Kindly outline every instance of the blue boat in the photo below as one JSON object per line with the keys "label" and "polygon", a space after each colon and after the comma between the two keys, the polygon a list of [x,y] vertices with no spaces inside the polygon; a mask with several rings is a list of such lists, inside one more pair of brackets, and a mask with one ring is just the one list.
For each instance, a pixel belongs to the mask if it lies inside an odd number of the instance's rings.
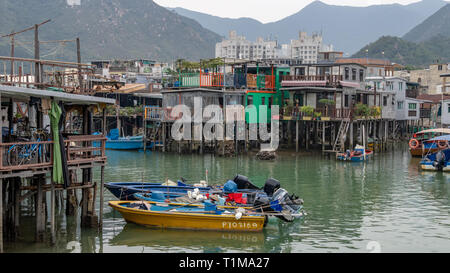
{"label": "blue boat", "polygon": [[337,160],[344,161],[356,162],[360,162],[368,160],[373,154],[373,151],[369,150],[366,149],[362,146],[357,145],[353,151],[348,150],[347,152],[343,153],[337,153],[336,156]]}
{"label": "blue boat", "polygon": [[442,149],[436,152],[430,153],[424,156],[424,158],[420,161],[419,166],[421,170],[428,171],[437,171],[446,172],[450,171],[450,149],[448,148],[448,141],[450,141],[450,135],[446,135],[427,140],[430,141],[445,141],[447,144],[447,149]]}
{"label": "blue boat", "polygon": [[198,188],[201,193],[207,193],[212,191],[214,189],[212,187],[195,187],[184,183],[179,180],[177,186],[172,186],[164,185],[161,183],[123,182],[119,182],[105,183],[105,187],[116,197],[121,200],[137,200],[134,196],[135,193],[150,193],[153,191],[157,191],[179,196],[182,195],[186,195],[188,191],[192,191],[196,188]]}

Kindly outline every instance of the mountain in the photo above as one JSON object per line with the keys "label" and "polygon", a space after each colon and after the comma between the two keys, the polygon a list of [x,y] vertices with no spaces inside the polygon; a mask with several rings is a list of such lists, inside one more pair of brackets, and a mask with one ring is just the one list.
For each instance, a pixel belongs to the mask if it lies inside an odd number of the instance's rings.
{"label": "mountain", "polygon": [[425,67],[431,63],[440,62],[450,62],[450,3],[440,9],[410,31],[402,38],[389,36],[384,36],[374,42],[367,45],[352,56],[355,57],[367,57],[366,49],[370,58],[386,58],[393,62],[406,65]]}
{"label": "mountain", "polygon": [[[215,43],[220,41],[221,37],[215,33],[202,27],[199,23],[189,18],[173,13],[149,0],[81,0],[81,5],[69,6],[65,0],[1,0],[0,5],[0,34],[9,33],[13,30],[17,31],[48,19],[52,21],[40,27],[40,41],[70,39],[80,37],[83,60],[122,58],[145,58],[169,61],[179,58],[198,60],[202,58],[213,58],[215,54]],[[73,43],[67,43],[64,47],[60,44],[42,45],[41,57],[75,60],[76,52]],[[27,57],[33,57],[33,45],[26,42],[33,41],[33,31],[16,36],[16,56]],[[10,55],[9,39],[2,38],[0,42],[0,55]]]}
{"label": "mountain", "polygon": [[349,53],[355,52],[362,47],[384,35],[401,36],[410,30],[446,4],[444,0],[423,0],[419,2],[407,5],[394,4],[388,5],[374,5],[366,7],[358,7],[331,5],[318,1],[313,2],[294,14],[276,22],[264,24],[257,21],[249,22],[246,18],[236,19],[222,18],[195,12],[190,12],[178,8],[174,9],[178,13],[196,20],[203,26],[223,36],[228,36],[229,30],[235,30],[240,34],[245,36],[250,40],[254,40],[258,37],[276,37],[280,43],[289,43],[291,39],[297,39],[299,30],[310,32],[322,32],[325,43],[333,44],[336,49]]}
{"label": "mountain", "polygon": [[[431,39],[424,42],[416,43],[408,41],[398,37],[388,36],[383,36],[376,41],[367,45],[357,52],[351,57],[360,58],[368,57],[371,58],[388,59],[392,62],[407,66],[422,67],[427,67],[430,63],[434,63],[438,60],[441,62],[450,62],[450,36],[436,36]],[[366,52],[368,49],[368,55]]]}
{"label": "mountain", "polygon": [[406,40],[416,42],[422,42],[430,39],[436,36],[440,35],[450,37],[450,4],[447,4],[435,13],[420,24],[412,29],[405,35],[402,37]]}
{"label": "mountain", "polygon": [[247,38],[254,40],[260,35],[264,33],[264,24],[254,19],[250,18],[240,18],[236,19],[224,18],[215,16],[178,7],[176,8],[167,8],[173,11],[180,15],[193,19],[200,23],[204,27],[211,30],[216,33],[220,35],[228,37],[229,30],[239,30],[239,33],[244,33],[248,34]]}

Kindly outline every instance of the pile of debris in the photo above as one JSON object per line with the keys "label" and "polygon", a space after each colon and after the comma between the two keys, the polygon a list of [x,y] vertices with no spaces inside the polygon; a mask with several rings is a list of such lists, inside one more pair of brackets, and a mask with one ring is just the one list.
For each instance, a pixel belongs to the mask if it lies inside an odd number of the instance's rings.
{"label": "pile of debris", "polygon": [[261,149],[261,151],[256,154],[256,157],[260,160],[272,160],[276,159],[277,155],[274,149]]}
{"label": "pile of debris", "polygon": [[[219,155],[226,157],[234,157],[235,155],[235,146],[234,141],[225,141],[227,142],[222,142],[220,145],[218,153],[219,153]],[[225,145],[225,147],[222,146]]]}

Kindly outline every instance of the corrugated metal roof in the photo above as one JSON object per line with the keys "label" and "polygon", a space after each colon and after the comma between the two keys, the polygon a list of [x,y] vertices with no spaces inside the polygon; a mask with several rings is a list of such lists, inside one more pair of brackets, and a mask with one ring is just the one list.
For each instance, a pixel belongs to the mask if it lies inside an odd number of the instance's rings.
{"label": "corrugated metal roof", "polygon": [[0,85],[1,98],[5,97],[21,99],[29,99],[30,97],[47,98],[53,98],[59,101],[62,101],[68,104],[84,105],[107,104],[114,104],[117,102],[113,99],[103,98],[99,97],[83,95],[67,93],[63,92],[52,91],[37,89],[26,88],[13,86]]}

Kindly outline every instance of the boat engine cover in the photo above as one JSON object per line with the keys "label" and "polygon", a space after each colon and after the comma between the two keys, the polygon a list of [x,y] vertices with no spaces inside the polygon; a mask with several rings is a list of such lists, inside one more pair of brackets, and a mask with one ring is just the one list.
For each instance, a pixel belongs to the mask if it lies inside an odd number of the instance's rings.
{"label": "boat engine cover", "polygon": [[264,186],[264,191],[268,196],[272,196],[279,188],[280,190],[281,185],[279,181],[275,179],[271,178],[267,180]]}
{"label": "boat engine cover", "polygon": [[237,185],[238,189],[255,189],[259,190],[260,188],[253,184],[248,178],[248,177],[241,175],[238,174],[233,180]]}

